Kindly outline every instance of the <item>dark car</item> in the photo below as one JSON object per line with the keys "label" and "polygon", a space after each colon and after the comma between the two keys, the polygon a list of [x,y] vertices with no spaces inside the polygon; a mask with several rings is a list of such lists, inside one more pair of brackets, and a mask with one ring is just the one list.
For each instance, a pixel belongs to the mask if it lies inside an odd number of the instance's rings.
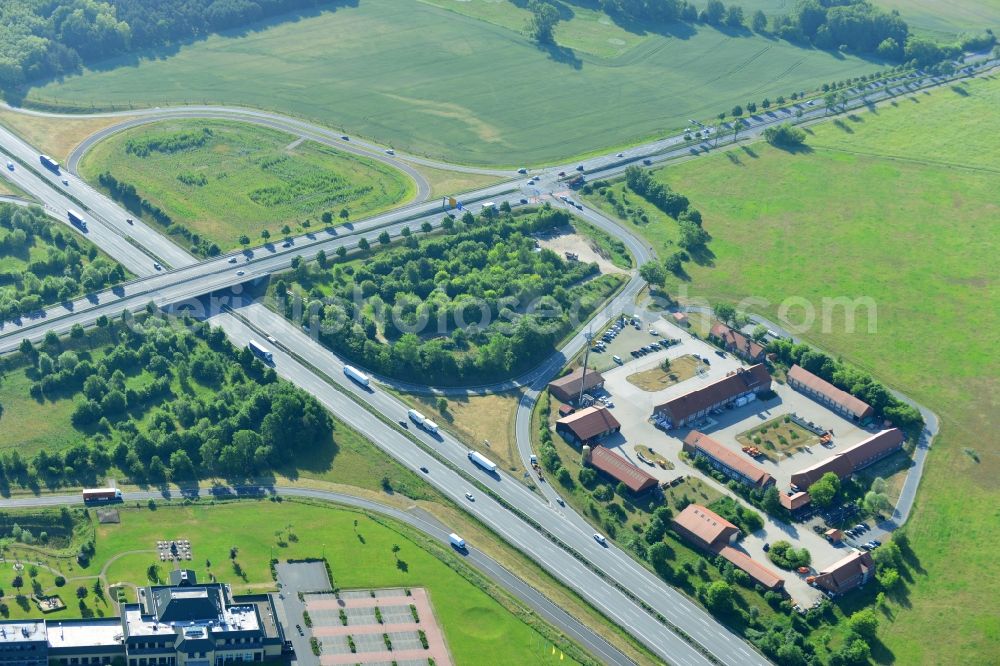
{"label": "dark car", "polygon": [[420,471],[426,474],[430,473],[429,472],[429,470],[426,466],[422,466],[418,469],[420,469]]}
{"label": "dark car", "polygon": [[726,354],[725,352],[720,350],[716,350],[715,353],[717,355],[721,357],[722,358],[726,358]]}
{"label": "dark car", "polygon": [[763,550],[764,552],[768,552],[770,549],[770,545],[769,543],[765,543],[763,546]]}

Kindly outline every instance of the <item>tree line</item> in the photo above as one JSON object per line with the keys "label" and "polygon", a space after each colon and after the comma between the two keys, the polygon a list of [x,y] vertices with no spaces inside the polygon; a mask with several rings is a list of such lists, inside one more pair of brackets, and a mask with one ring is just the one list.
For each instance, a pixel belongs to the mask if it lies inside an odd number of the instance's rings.
{"label": "tree line", "polygon": [[114,261],[99,255],[96,247],[73,232],[55,223],[38,207],[26,207],[0,202],[0,257],[18,261],[4,263],[9,267],[0,272],[0,321],[8,321],[34,312],[49,304],[70,300],[84,293],[91,293],[121,282],[127,277],[124,269]]}
{"label": "tree line", "polygon": [[160,47],[205,36],[214,32],[241,26],[260,19],[299,9],[339,5],[332,0],[7,0],[0,4],[0,88],[11,89],[37,80],[77,72],[82,66],[113,56]]}
{"label": "tree line", "polygon": [[918,438],[924,427],[924,421],[919,411],[914,407],[898,399],[883,385],[866,373],[843,362],[836,360],[804,343],[797,344],[787,339],[776,339],[767,344],[767,352],[776,354],[778,361],[788,366],[796,364],[871,405],[877,416],[887,419],[905,432],[911,440]]}
{"label": "tree line", "polygon": [[[279,306],[290,319],[303,307],[310,328],[316,327],[320,340],[358,364],[381,374],[428,383],[450,384],[487,381],[506,377],[540,362],[573,326],[572,312],[580,322],[620,284],[620,276],[600,275],[595,264],[565,260],[548,249],[538,249],[532,234],[567,225],[572,219],[567,212],[546,207],[536,212],[513,216],[507,207],[478,216],[467,213],[460,221],[444,218],[441,234],[420,238],[406,232],[401,246],[378,250],[361,247],[368,254],[363,261],[330,266],[324,255],[314,266],[296,261],[291,272],[275,280],[274,295],[281,299]],[[388,233],[379,238],[379,246],[389,244]]]}
{"label": "tree line", "polygon": [[[20,360],[8,362],[7,371],[21,371],[31,380],[30,395],[40,402],[73,399],[72,425],[82,438],[64,451],[40,451],[28,461],[15,449],[0,455],[0,486],[24,485],[92,484],[110,469],[118,469],[136,483],[160,483],[214,475],[243,480],[292,462],[296,455],[328,444],[334,427],[330,416],[311,395],[277,378],[273,370],[265,366],[246,348],[235,348],[220,329],[188,319],[183,328],[153,314],[127,323],[102,318],[90,333],[76,327],[66,341],[52,333],[37,346],[26,340],[20,346]],[[103,355],[81,351],[92,346],[103,349]]]}
{"label": "tree line", "polygon": [[[925,67],[959,56],[965,50],[983,51],[997,42],[991,30],[964,36],[954,43],[942,43],[911,34],[909,27],[897,11],[885,11],[868,0],[800,0],[789,13],[768,16],[759,9],[748,15],[741,5],[724,3],[720,0],[709,0],[701,9],[686,0],[599,0],[598,7],[615,21],[626,27],[677,22],[699,23],[727,30],[752,30],[760,34],[773,35],[792,43],[832,51],[837,50],[875,56],[899,63]],[[563,4],[593,7],[593,0],[511,0],[516,5],[528,8],[532,13],[525,31],[540,43],[554,43],[554,31],[561,15],[558,8]]]}
{"label": "tree line", "polygon": [[198,256],[207,257],[218,256],[221,252],[221,248],[216,243],[204,238],[183,224],[174,222],[170,215],[154,203],[143,197],[132,184],[117,178],[107,170],[98,175],[98,182],[107,192],[111,198],[120,203],[131,212],[136,215],[155,222],[165,228],[168,234],[179,236],[190,242],[190,251]]}

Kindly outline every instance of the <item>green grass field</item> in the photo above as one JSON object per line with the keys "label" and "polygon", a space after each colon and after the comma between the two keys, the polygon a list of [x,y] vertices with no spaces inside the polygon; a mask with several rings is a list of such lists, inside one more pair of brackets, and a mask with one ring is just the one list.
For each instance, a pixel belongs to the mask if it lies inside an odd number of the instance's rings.
{"label": "green grass field", "polygon": [[[567,32],[568,48],[551,54],[536,47],[520,32],[521,18],[505,19],[507,27],[422,3],[367,0],[358,5],[233,36],[213,36],[167,55],[152,53],[140,63],[106,63],[98,70],[30,90],[28,102],[81,109],[211,102],[272,108],[376,139],[399,149],[460,162],[526,166],[634,142],[686,124],[688,118],[708,118],[739,103],[811,88],[817,84],[875,71],[880,65],[848,56],[842,58],[753,35],[732,37],[711,28],[677,25],[677,35],[629,35],[581,11],[581,17],[560,25],[558,33]],[[498,3],[482,13],[516,12],[509,3]],[[611,57],[595,45],[602,42],[622,51]],[[459,5],[449,0],[433,0],[439,4]]]}
{"label": "green grass field", "polygon": [[[71,558],[54,557],[39,549],[32,557],[44,561],[37,578],[47,592],[56,590],[53,582],[56,570],[67,578],[67,585],[57,590],[69,609],[46,616],[55,619],[81,616],[75,589],[81,584],[90,588],[101,573],[107,585],[145,586],[152,583],[147,569],[154,564],[158,580],[166,581],[171,565],[158,560],[156,540],[190,539],[194,559],[184,565],[195,570],[200,580],[209,581],[209,573],[232,585],[236,594],[276,589],[269,570],[269,558],[327,557],[337,586],[342,588],[423,587],[429,591],[434,610],[456,663],[475,663],[484,654],[491,654],[491,663],[510,664],[557,662],[576,664],[571,658],[551,654],[552,644],[523,620],[529,616],[502,594],[503,604],[480,587],[478,575],[466,569],[459,557],[440,544],[431,543],[398,524],[333,506],[290,501],[280,503],[265,501],[184,506],[163,504],[155,509],[121,507],[121,523],[96,526],[96,556],[85,570]],[[12,618],[39,616],[33,605],[26,612],[14,603],[10,562],[0,564],[0,584],[9,598],[4,600]],[[85,600],[91,613],[102,617],[116,614],[110,603],[98,601],[91,590]],[[235,572],[228,554],[231,547],[238,547],[237,560],[247,578],[241,579]],[[30,578],[25,570],[25,594],[31,594]],[[15,546],[22,559],[28,552],[21,546]],[[391,551],[394,544],[401,546],[398,554]]]}
{"label": "green grass field", "polygon": [[914,32],[927,34],[944,39],[953,39],[955,35],[965,32],[980,32],[986,28],[992,28],[995,32],[1000,26],[1000,0],[876,0],[876,4],[891,10],[898,10]]}
{"label": "green grass field", "polygon": [[[683,285],[687,298],[735,302],[750,297],[763,298],[749,308],[776,319],[783,298],[802,297],[820,314],[823,297],[872,297],[877,305],[877,333],[867,332],[868,317],[859,316],[854,333],[845,330],[844,316],[833,316],[828,330],[818,321],[802,336],[857,365],[936,411],[941,418],[941,435],[931,453],[908,529],[917,559],[906,592],[890,604],[879,637],[886,649],[874,652],[879,660],[900,663],[976,663],[999,649],[1000,621],[989,602],[1000,590],[1000,580],[985,544],[994,542],[1000,463],[995,442],[1000,300],[995,265],[998,240],[1000,149],[992,139],[1000,130],[1000,116],[994,111],[1000,96],[1000,79],[970,81],[960,92],[946,88],[835,123],[812,126],[808,151],[789,154],[760,143],[680,164],[656,173],[703,211],[714,257],[708,265],[686,264],[692,282]],[[791,319],[801,323],[802,306],[796,306]],[[928,642],[927,636],[947,636],[947,640]],[[681,287],[676,280],[668,288],[674,294]]]}
{"label": "green grass field", "polygon": [[[295,136],[257,126],[233,122],[188,120],[162,122],[127,130],[113,136],[94,147],[81,162],[81,174],[96,186],[98,175],[108,170],[119,180],[133,184],[142,195],[166,211],[173,219],[226,248],[237,247],[240,234],[247,234],[255,243],[264,228],[277,238],[283,225],[296,226],[308,218],[317,226],[322,212],[332,211],[336,220],[338,211],[347,207],[352,217],[366,216],[398,205],[413,197],[415,186],[407,176],[379,162],[311,142],[299,142]],[[170,152],[152,151],[143,157],[127,150],[131,142],[144,142],[208,130],[212,135],[200,146]]]}

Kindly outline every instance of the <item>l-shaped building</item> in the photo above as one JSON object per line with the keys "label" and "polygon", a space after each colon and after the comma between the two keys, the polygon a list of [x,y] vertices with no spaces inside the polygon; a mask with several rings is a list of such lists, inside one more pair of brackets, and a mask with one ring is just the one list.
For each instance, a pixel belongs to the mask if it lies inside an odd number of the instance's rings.
{"label": "l-shaped building", "polygon": [[171,571],[170,585],[140,587],[138,603],[122,605],[120,617],[50,621],[41,619],[0,622],[0,666],[83,666],[118,663],[128,666],[220,666],[242,662],[264,662],[280,656],[284,645],[284,636],[271,594],[234,596],[229,585],[220,583],[199,584],[192,570]]}

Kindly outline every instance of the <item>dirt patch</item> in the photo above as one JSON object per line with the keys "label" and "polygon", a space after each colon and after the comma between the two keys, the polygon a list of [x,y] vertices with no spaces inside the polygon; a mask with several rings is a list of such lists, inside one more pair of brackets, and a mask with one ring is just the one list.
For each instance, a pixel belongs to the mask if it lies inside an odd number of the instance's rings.
{"label": "dirt patch", "polygon": [[578,233],[571,227],[565,226],[537,236],[539,246],[551,250],[563,258],[568,258],[567,254],[576,256],[578,261],[589,263],[596,263],[602,274],[623,274],[628,272],[617,267],[608,259],[601,255],[596,245],[586,237]]}
{"label": "dirt patch", "polygon": [[644,391],[651,392],[659,391],[693,377],[701,367],[701,363],[692,356],[687,355],[671,360],[669,370],[665,370],[660,366],[629,375],[627,381]]}

